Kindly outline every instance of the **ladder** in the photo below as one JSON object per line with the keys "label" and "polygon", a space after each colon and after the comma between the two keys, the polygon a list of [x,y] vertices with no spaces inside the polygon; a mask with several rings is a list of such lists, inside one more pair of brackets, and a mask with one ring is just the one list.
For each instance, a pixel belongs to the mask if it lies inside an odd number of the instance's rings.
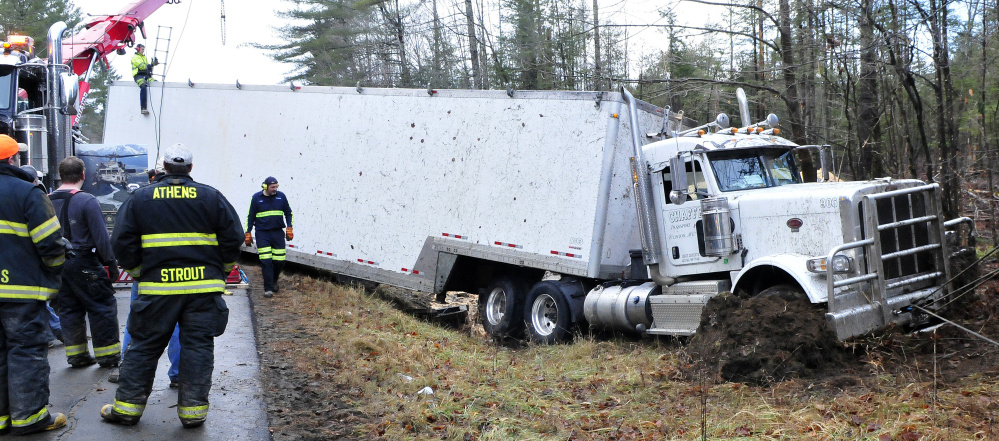
{"label": "ladder", "polygon": [[[154,76],[158,76],[160,81],[165,81],[165,74],[168,61],[169,52],[172,33],[172,27],[168,26],[158,26],[154,47],[153,58],[159,60],[160,64],[164,66],[160,74],[154,74]],[[164,48],[161,50],[159,46],[162,41]]]}

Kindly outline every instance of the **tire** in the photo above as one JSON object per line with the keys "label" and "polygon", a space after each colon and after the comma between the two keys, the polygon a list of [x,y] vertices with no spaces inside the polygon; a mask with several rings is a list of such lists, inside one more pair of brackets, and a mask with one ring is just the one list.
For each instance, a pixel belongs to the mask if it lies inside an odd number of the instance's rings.
{"label": "tire", "polygon": [[572,326],[570,306],[556,283],[548,281],[542,281],[535,285],[528,294],[524,310],[524,315],[528,337],[535,342],[545,344],[554,344],[570,342],[572,338]]}
{"label": "tire", "polygon": [[492,282],[479,296],[478,311],[480,321],[486,333],[495,338],[513,337],[518,338],[523,335],[524,323],[522,319],[522,313],[526,289],[523,284],[507,276],[501,276]]}

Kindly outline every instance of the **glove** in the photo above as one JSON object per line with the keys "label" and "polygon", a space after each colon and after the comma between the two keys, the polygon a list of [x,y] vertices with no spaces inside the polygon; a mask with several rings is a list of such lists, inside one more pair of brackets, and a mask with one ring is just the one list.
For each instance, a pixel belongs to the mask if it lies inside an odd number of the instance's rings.
{"label": "glove", "polygon": [[117,281],[120,276],[120,270],[118,264],[116,260],[112,260],[106,264],[107,269],[110,282],[113,283],[117,282]]}
{"label": "glove", "polygon": [[246,232],[248,233],[245,233],[245,238],[244,242],[246,246],[250,246],[253,244],[252,237],[250,232]]}
{"label": "glove", "polygon": [[159,63],[158,59],[154,57],[151,63],[150,62],[150,66],[155,66],[159,65]]}
{"label": "glove", "polygon": [[289,241],[293,240],[294,236],[293,232],[293,228],[289,226],[289,227],[286,228],[286,240]]}

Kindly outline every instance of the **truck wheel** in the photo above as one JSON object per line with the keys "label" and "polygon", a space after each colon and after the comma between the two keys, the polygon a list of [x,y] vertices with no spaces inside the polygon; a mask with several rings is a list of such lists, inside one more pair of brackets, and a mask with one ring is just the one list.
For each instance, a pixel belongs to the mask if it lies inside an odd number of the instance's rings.
{"label": "truck wheel", "polygon": [[568,304],[557,284],[549,281],[542,281],[535,285],[528,294],[525,310],[525,319],[528,335],[532,341],[545,344],[565,343],[571,340],[571,312]]}
{"label": "truck wheel", "polygon": [[485,332],[493,337],[521,337],[524,326],[521,314],[526,289],[523,284],[509,277],[504,276],[493,281],[479,297],[478,308],[478,313]]}

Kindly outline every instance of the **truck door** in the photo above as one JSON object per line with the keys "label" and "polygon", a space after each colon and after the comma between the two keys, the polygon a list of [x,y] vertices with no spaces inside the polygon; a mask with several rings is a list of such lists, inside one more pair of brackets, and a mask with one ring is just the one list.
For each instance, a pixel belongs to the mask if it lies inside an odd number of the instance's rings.
{"label": "truck door", "polygon": [[[703,227],[702,226],[700,200],[708,196],[708,188],[702,170],[702,165],[699,157],[685,162],[688,186],[686,199],[682,204],[676,205],[667,200],[660,202],[663,208],[662,217],[665,221],[665,228],[666,246],[664,251],[672,265],[689,265],[712,262],[718,259],[704,255]],[[667,198],[672,190],[671,171],[668,166],[662,173],[663,194]]]}

